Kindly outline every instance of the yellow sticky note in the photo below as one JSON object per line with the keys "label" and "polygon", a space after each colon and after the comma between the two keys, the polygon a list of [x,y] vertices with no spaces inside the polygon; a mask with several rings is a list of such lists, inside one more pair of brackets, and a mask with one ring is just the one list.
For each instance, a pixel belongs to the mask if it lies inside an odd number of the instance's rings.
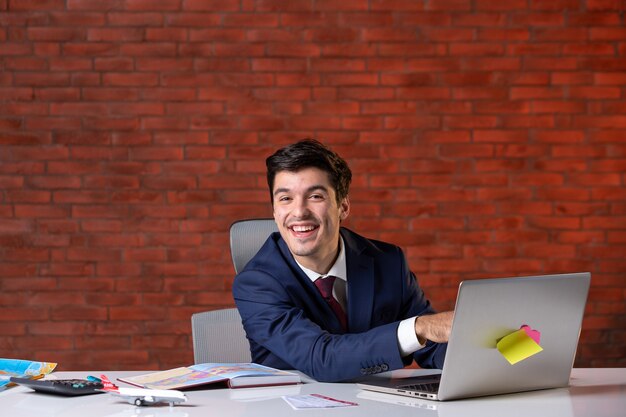
{"label": "yellow sticky note", "polygon": [[498,350],[507,360],[511,365],[528,358],[542,351],[543,349],[524,329],[520,329],[504,337],[498,341],[496,346]]}

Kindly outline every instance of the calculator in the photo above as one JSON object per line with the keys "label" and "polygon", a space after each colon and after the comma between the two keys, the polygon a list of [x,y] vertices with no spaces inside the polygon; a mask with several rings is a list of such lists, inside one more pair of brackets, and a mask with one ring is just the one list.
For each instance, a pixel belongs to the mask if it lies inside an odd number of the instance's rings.
{"label": "calculator", "polygon": [[102,382],[86,380],[87,379],[62,379],[36,380],[27,378],[11,377],[10,381],[30,388],[38,392],[67,396],[74,396],[96,394],[100,393],[103,386]]}

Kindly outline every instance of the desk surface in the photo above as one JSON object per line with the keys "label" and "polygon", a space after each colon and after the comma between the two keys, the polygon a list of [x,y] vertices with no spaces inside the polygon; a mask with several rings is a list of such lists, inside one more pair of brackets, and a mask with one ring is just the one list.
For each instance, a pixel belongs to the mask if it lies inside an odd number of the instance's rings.
{"label": "desk surface", "polygon": [[[573,369],[569,387],[523,393],[444,402],[429,401],[387,394],[372,393],[360,390],[353,384],[336,384],[311,382],[296,386],[238,389],[212,388],[204,390],[187,391],[188,402],[174,407],[167,406],[137,407],[108,394],[68,398],[36,393],[24,387],[13,387],[0,393],[0,415],[15,417],[131,417],[136,416],[153,417],[238,416],[270,416],[274,417],[291,416],[391,416],[396,417],[411,416],[446,417],[450,416],[483,417],[497,416],[522,417],[550,416],[559,417],[587,417],[622,416],[626,407],[626,368],[599,368],[595,369]],[[307,394],[320,394],[343,400],[357,402],[359,406],[336,409],[294,411],[280,396],[286,395]],[[88,375],[108,374],[110,379],[144,373],[131,371],[107,372],[56,372],[57,378],[84,378]],[[425,372],[417,370],[400,370],[393,373],[412,375]]]}

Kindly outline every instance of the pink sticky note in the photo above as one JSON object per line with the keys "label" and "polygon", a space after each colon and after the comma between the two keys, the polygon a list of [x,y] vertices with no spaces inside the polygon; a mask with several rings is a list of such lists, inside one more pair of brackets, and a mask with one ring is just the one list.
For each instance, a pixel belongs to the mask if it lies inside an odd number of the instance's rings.
{"label": "pink sticky note", "polygon": [[540,331],[531,328],[530,326],[526,325],[522,325],[519,329],[523,329],[528,336],[536,342],[534,343],[540,344],[540,339],[541,335]]}

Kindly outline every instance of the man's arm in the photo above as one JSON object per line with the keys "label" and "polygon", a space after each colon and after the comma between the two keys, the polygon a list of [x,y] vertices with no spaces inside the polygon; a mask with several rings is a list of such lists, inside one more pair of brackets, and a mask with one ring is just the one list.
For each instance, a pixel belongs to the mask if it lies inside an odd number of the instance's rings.
{"label": "man's arm", "polygon": [[[324,302],[313,285],[305,285],[294,276],[287,256],[283,257],[270,246],[255,256],[258,262],[251,262],[245,270],[236,277],[233,287],[233,296],[243,320],[243,324],[250,342],[253,361],[270,366],[285,369],[297,369],[320,381],[338,381],[355,378],[367,374],[402,368],[414,359],[422,368],[442,368],[447,344],[429,342],[410,357],[399,351],[398,328],[401,321],[410,317],[431,315],[435,313],[408,267],[404,255],[399,247],[381,242],[362,241],[358,243],[353,242],[353,247],[359,247],[359,260],[351,266],[357,271],[362,261],[371,262],[367,271],[352,275],[351,282],[353,298],[351,314],[358,314],[367,320],[360,320],[362,327],[347,334],[334,334],[328,331],[320,311]],[[372,297],[373,306],[363,309],[358,297]],[[358,293],[356,288],[370,288],[367,293]],[[348,267],[356,258],[348,258]],[[363,247],[367,247],[367,254],[363,254]]]}
{"label": "man's arm", "polygon": [[234,298],[243,320],[244,327],[249,338],[269,352],[267,359],[261,363],[271,366],[272,357],[276,357],[289,364],[291,368],[299,370],[319,381],[339,381],[356,378],[367,374],[402,368],[404,365],[397,346],[396,335],[397,322],[382,325],[362,333],[332,334],[322,328],[308,317],[305,308],[295,305],[289,294],[274,277],[258,271],[245,271],[237,276],[233,289]]}

